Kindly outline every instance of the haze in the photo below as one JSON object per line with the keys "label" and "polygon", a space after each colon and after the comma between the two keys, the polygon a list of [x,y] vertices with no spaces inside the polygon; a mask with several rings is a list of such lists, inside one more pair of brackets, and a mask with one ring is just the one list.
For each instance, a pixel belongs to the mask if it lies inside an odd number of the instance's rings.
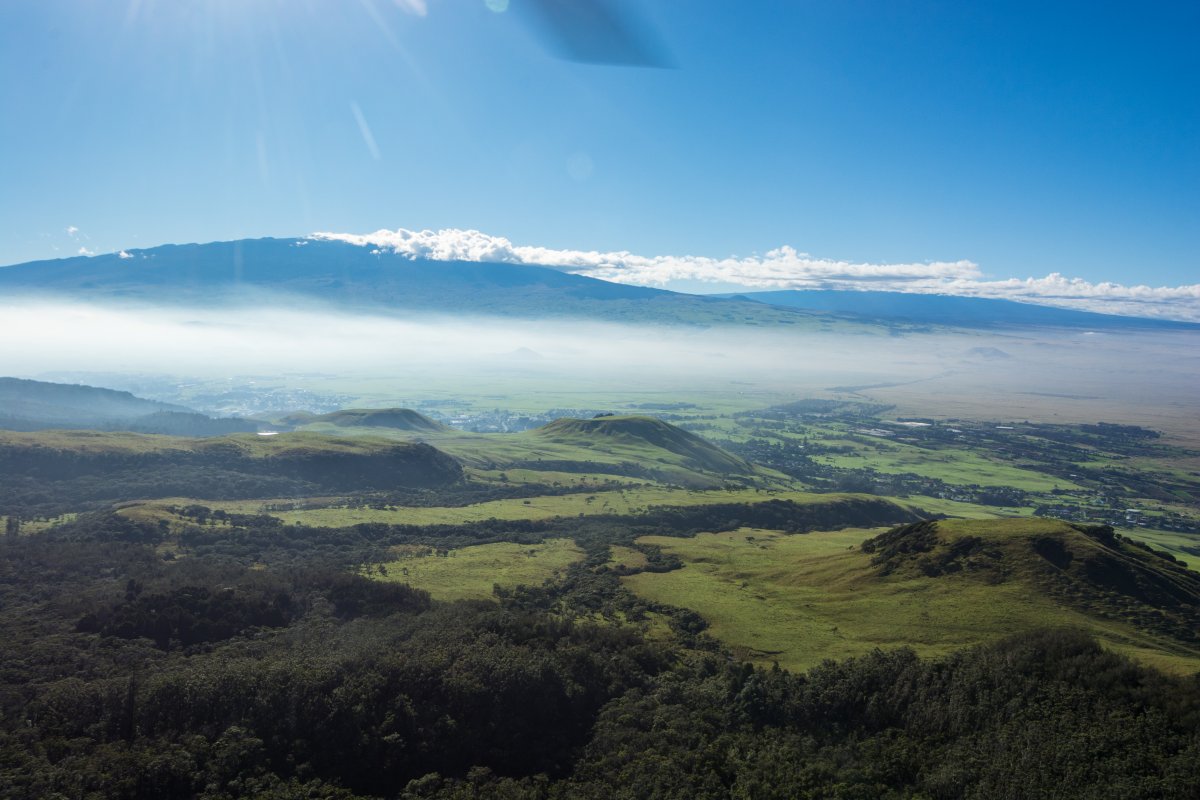
{"label": "haze", "polygon": [[0,353],[6,374],[29,378],[106,372],[105,386],[121,384],[112,375],[158,376],[169,381],[227,381],[234,377],[349,396],[368,405],[387,405],[466,394],[496,398],[535,393],[551,385],[556,393],[697,392],[740,395],[749,407],[804,396],[851,395],[897,404],[902,410],[934,416],[1131,421],[1185,430],[1200,382],[1200,338],[1193,332],[1117,335],[1086,332],[936,333],[889,336],[883,328],[855,327],[837,335],[770,329],[672,327],[489,318],[392,317],[343,313],[312,305],[298,307],[293,299],[226,310],[107,306],[11,297],[0,306]]}

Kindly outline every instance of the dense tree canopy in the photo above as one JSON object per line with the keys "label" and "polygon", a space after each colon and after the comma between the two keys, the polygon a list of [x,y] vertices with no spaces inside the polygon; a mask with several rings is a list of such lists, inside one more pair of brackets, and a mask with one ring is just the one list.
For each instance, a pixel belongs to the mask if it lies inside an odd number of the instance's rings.
{"label": "dense tree canopy", "polygon": [[[929,662],[904,649],[823,664],[803,675],[739,664],[702,633],[703,621],[683,610],[639,604],[605,568],[604,521],[578,531],[588,557],[554,583],[499,593],[496,602],[438,603],[400,584],[371,581],[346,568],[398,532],[301,529],[253,518],[196,532],[180,558],[166,562],[156,550],[162,530],[106,512],[37,535],[4,537],[0,549],[0,796],[18,798],[386,798],[799,798],[1192,797],[1200,781],[1200,678],[1171,678],[1135,664],[1070,631],[1038,631]],[[676,634],[648,638],[628,623],[650,609],[666,615]]]}

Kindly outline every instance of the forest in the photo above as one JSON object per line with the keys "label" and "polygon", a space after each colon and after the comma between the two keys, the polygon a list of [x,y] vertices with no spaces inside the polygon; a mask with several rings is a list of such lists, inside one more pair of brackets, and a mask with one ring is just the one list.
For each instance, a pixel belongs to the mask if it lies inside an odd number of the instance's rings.
{"label": "forest", "polygon": [[[1034,630],[931,661],[903,648],[823,664],[802,674],[741,663],[704,632],[704,621],[688,611],[641,601],[623,588],[607,562],[605,523],[591,519],[585,559],[545,585],[496,591],[494,601],[440,602],[404,584],[371,580],[345,567],[361,559],[372,534],[238,522],[193,529],[191,540],[204,545],[170,561],[157,551],[164,530],[108,512],[93,512],[34,536],[4,536],[0,586],[0,796],[16,798],[566,798],[1189,797],[1200,782],[1200,677],[1170,677],[1108,651],[1082,634],[1065,630]],[[648,615],[669,620],[666,635],[622,623]]]}

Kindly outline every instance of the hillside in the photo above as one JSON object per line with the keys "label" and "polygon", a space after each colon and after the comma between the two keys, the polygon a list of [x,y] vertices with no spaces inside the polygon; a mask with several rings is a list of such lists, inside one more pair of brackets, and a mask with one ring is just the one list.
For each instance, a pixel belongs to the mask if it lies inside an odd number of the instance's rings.
{"label": "hillside", "polygon": [[662,460],[664,453],[674,456],[680,465],[688,469],[719,474],[748,475],[754,471],[751,465],[697,436],[673,425],[651,417],[641,416],[606,416],[592,419],[560,419],[529,432],[530,436],[550,442],[617,453],[628,452],[634,457],[640,452],[649,460]]}
{"label": "hillside", "polygon": [[907,646],[926,656],[947,656],[961,648],[1048,626],[1084,631],[1117,650],[1154,665],[1187,675],[1200,669],[1200,576],[1168,557],[1099,528],[1076,527],[1056,520],[1011,519],[1003,520],[947,520],[911,523],[883,532],[859,530],[788,535],[769,525],[679,539],[660,535],[640,537],[639,545],[658,548],[681,561],[681,569],[660,573],[642,572],[622,578],[628,587],[647,600],[684,606],[703,616],[711,632],[744,658],[804,670],[826,659],[867,654],[874,649]]}
{"label": "hillside", "polygon": [[347,436],[369,435],[403,441],[414,440],[427,442],[469,466],[484,470],[531,470],[538,473],[555,473],[554,481],[567,476],[600,475],[658,481],[697,488],[715,488],[729,481],[755,481],[769,474],[693,434],[662,421],[646,416],[612,416],[593,419],[560,419],[536,429],[514,433],[472,433],[450,428],[406,409],[366,410],[342,410],[325,415],[293,414],[279,420],[300,430]]}
{"label": "hillside", "polygon": [[59,431],[38,433],[7,433],[0,436],[0,513],[30,515],[45,507],[69,511],[100,502],[180,496],[202,499],[236,499],[270,497],[300,497],[335,492],[443,487],[461,481],[462,469],[454,459],[426,444],[366,439],[345,439],[309,433],[291,433],[268,437],[244,434],[208,439],[195,439],[126,433]]}
{"label": "hillside", "polygon": [[51,426],[65,427],[109,423],[125,421],[160,413],[175,413],[190,412],[188,408],[139,398],[127,392],[82,385],[64,384],[5,377],[0,379],[0,427],[12,429],[33,429]]}
{"label": "hillside", "polygon": [[1055,521],[930,521],[902,526],[861,544],[881,576],[938,578],[957,573],[987,583],[1024,582],[1033,589],[1088,613],[1124,622],[1189,644],[1200,652],[1200,575],[1165,553],[1117,535],[1107,526],[1072,525]]}

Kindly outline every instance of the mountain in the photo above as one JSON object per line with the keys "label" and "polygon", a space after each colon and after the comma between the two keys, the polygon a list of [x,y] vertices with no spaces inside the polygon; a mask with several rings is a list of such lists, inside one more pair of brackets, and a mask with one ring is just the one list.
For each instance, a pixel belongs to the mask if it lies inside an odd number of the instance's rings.
{"label": "mountain", "polygon": [[1039,326],[1096,330],[1113,329],[1200,330],[1200,324],[1158,319],[1112,315],[1032,304],[1000,299],[871,291],[807,290],[786,290],[743,293],[723,297],[746,299],[775,306],[807,311],[857,315],[877,319],[971,328],[991,328]]}
{"label": "mountain", "polygon": [[26,292],[88,301],[109,300],[183,304],[203,304],[260,302],[267,293],[306,298],[359,310],[482,314],[519,317],[579,317],[612,321],[699,324],[729,323],[815,325],[826,315],[768,306],[753,301],[688,295],[663,290],[612,283],[541,266],[413,259],[340,241],[270,238],[201,244],[169,245],[114,254],[27,263],[0,268],[0,292]]}
{"label": "mountain", "polygon": [[140,398],[126,392],[83,385],[63,384],[13,378],[0,378],[0,429],[30,431],[54,428],[67,429],[121,430],[182,436],[220,436],[234,433],[258,431],[258,422],[234,418],[214,419],[184,407]]}
{"label": "mountain", "polygon": [[1200,329],[1200,324],[1101,314],[996,299],[883,292],[791,290],[718,295],[695,295],[608,282],[549,267],[519,264],[415,259],[382,250],[335,240],[292,238],[266,238],[202,244],[167,245],[112,254],[32,262],[0,268],[0,290],[90,300],[117,300],[188,304],[261,302],[263,293],[279,293],[357,309],[439,313],[466,313],[539,318],[572,317],[629,322],[821,326],[846,321],[895,328],[930,325],[975,328],[1044,326],[1095,329]]}

